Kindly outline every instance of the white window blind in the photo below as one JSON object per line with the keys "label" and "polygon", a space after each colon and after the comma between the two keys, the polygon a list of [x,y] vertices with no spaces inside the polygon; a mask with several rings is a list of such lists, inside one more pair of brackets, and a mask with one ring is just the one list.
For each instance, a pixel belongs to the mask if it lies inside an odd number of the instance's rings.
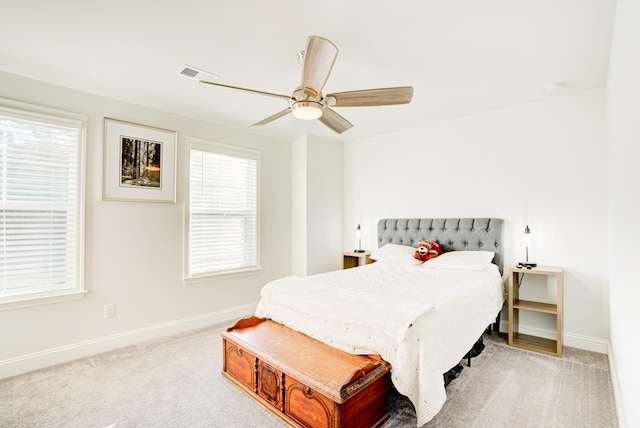
{"label": "white window blind", "polygon": [[0,106],[0,250],[1,254],[0,271],[0,299],[49,296],[66,292],[83,291],[81,274],[82,250],[80,176],[80,163],[83,139],[83,120],[28,112]]}
{"label": "white window blind", "polygon": [[254,269],[258,267],[258,171],[259,161],[256,153],[243,153],[230,155],[215,145],[192,145],[190,151],[189,200],[188,277]]}

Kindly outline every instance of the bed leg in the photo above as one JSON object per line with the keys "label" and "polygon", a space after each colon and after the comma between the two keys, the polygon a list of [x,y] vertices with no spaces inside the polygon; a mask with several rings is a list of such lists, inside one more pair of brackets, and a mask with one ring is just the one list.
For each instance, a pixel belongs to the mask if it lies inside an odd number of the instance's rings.
{"label": "bed leg", "polygon": [[498,313],[497,318],[496,316],[496,321],[493,326],[493,330],[499,333],[499,326],[501,317],[501,313]]}
{"label": "bed leg", "polygon": [[471,358],[477,356],[482,352],[485,347],[482,336],[476,341],[471,350],[463,357],[463,361],[466,358],[468,367],[471,367]]}
{"label": "bed leg", "polygon": [[500,332],[499,331],[499,326],[501,314],[499,312],[498,314],[495,321],[495,322],[488,327],[487,330],[488,335],[492,335],[492,331]]}

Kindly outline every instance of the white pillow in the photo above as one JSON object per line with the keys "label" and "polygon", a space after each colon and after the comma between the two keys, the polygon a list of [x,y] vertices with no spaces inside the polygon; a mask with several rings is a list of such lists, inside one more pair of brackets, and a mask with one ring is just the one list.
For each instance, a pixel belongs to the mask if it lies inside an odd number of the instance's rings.
{"label": "white pillow", "polygon": [[371,259],[378,261],[387,261],[405,264],[422,264],[423,261],[414,258],[414,255],[416,248],[408,246],[388,243],[373,252],[370,256]]}
{"label": "white pillow", "polygon": [[429,260],[423,264],[426,268],[445,269],[472,270],[484,270],[487,265],[490,265],[494,257],[494,252],[488,251],[450,251],[444,253],[433,259]]}

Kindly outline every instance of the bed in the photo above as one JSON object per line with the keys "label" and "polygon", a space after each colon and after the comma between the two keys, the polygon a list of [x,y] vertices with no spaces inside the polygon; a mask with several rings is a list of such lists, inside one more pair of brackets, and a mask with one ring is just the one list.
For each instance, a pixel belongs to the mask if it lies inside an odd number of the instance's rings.
{"label": "bed", "polygon": [[[255,316],[275,321],[336,348],[354,354],[378,354],[391,365],[391,379],[396,389],[411,400],[416,410],[417,422],[419,427],[436,415],[446,400],[443,374],[458,364],[500,312],[504,301],[502,228],[504,220],[492,218],[457,218],[383,219],[378,222],[378,249],[370,255],[377,262],[360,267],[305,277],[289,277],[270,282],[263,288]],[[412,259],[412,251],[421,239],[439,243],[444,252],[441,256],[423,263]]]}

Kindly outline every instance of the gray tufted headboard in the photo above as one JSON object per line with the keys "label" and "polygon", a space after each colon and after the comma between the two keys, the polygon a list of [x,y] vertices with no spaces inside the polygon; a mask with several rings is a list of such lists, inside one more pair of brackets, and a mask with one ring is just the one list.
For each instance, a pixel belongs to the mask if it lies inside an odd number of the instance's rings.
{"label": "gray tufted headboard", "polygon": [[444,251],[461,250],[480,250],[493,251],[495,255],[493,261],[499,268],[500,272],[503,273],[503,250],[502,237],[503,219],[487,218],[450,218],[436,219],[422,218],[420,219],[381,219],[378,223],[378,247],[391,243],[412,246],[416,246],[417,242],[423,239],[438,242]]}

